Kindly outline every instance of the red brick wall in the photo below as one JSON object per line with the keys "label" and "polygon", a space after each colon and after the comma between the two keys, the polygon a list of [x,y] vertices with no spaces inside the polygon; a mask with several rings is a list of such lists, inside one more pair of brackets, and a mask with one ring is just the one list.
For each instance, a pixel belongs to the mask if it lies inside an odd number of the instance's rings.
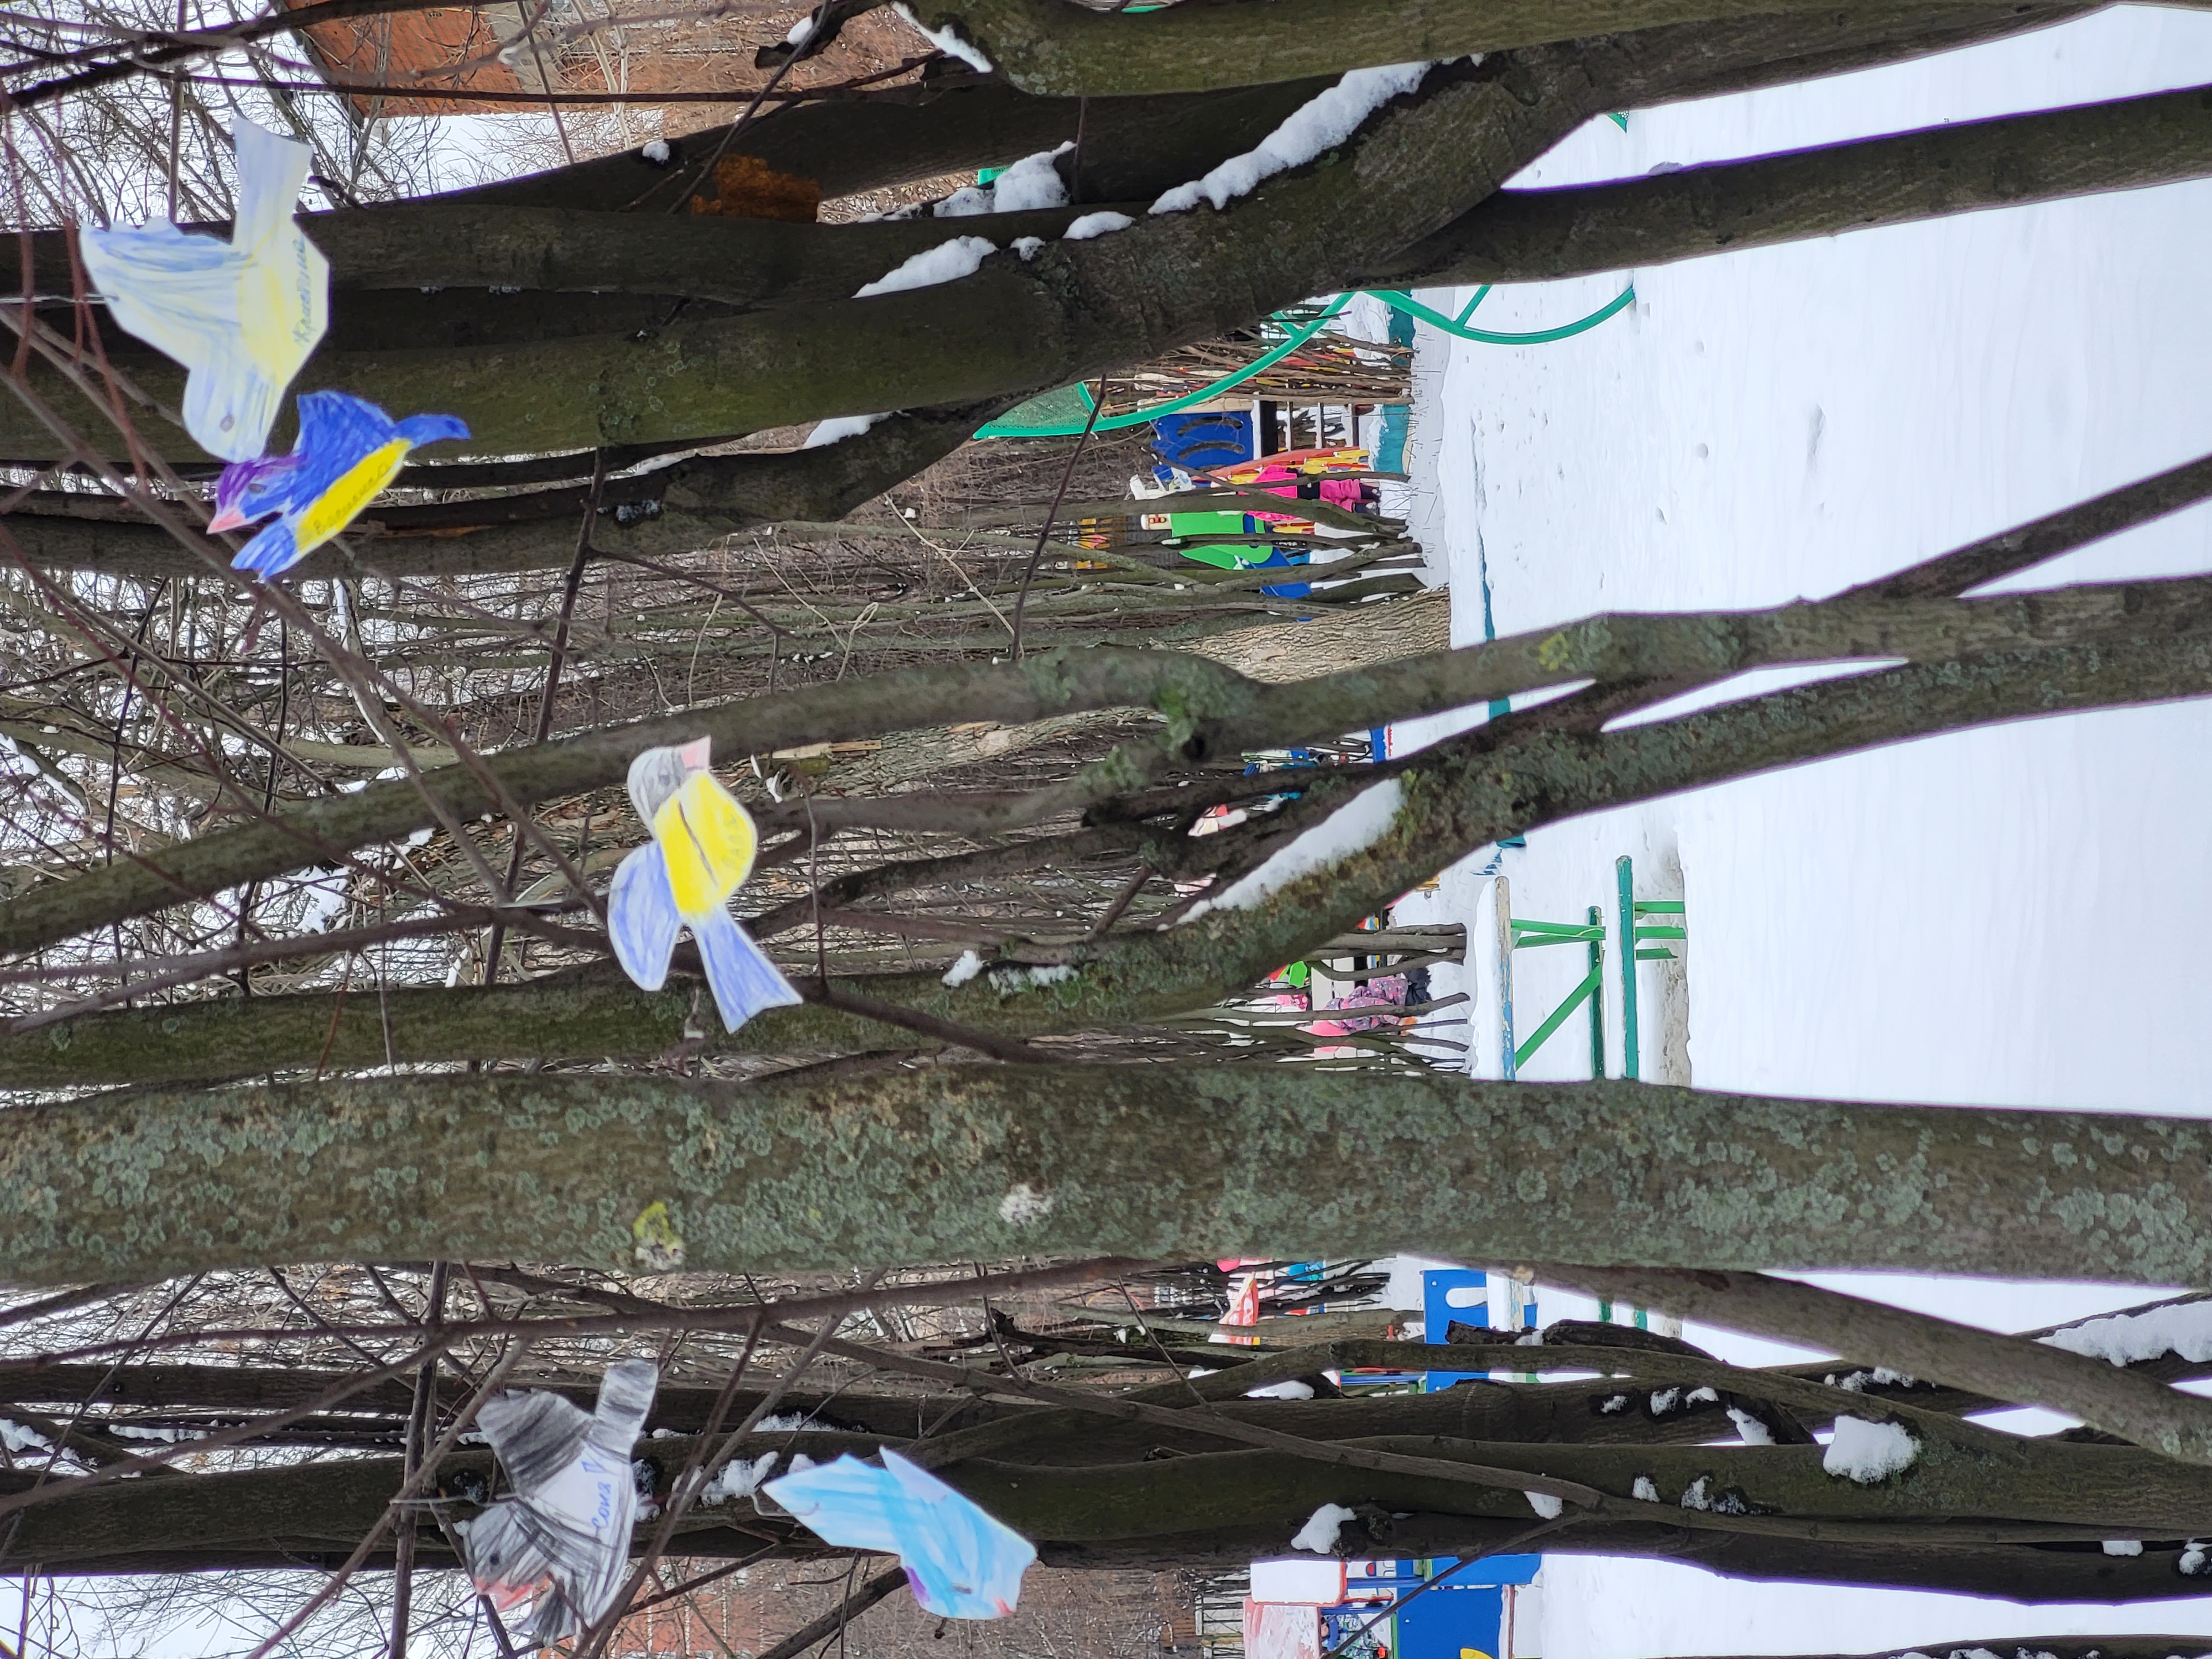
{"label": "red brick wall", "polygon": [[[921,1611],[904,1588],[858,1616],[845,1633],[842,1659],[1159,1659],[1164,1653],[1194,1653],[1194,1578],[1179,1573],[1078,1571],[1033,1567],[1025,1577],[1019,1608],[1012,1618],[991,1621],[941,1620]],[[839,1602],[848,1590],[848,1573],[836,1562],[763,1563],[625,1620],[608,1650],[612,1659],[750,1659]],[[861,1564],[854,1585],[887,1564],[871,1559]],[[820,1659],[840,1659],[835,1639],[821,1650]]]}

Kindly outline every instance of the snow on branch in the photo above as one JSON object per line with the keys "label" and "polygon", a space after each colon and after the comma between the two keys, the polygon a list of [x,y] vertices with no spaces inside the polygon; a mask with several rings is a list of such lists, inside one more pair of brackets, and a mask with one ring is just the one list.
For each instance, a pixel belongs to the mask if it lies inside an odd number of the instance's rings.
{"label": "snow on branch", "polygon": [[1414,89],[1434,65],[1425,61],[1351,70],[1338,82],[1299,107],[1253,150],[1225,159],[1201,178],[1171,189],[1155,201],[1150,211],[1156,215],[1190,210],[1203,198],[1218,210],[1273,175],[1302,166],[1346,141],[1373,112],[1390,100]]}

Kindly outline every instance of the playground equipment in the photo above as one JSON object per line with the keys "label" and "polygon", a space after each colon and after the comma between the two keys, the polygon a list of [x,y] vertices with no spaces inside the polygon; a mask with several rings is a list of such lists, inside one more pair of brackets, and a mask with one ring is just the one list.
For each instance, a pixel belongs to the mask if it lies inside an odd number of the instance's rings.
{"label": "playground equipment", "polygon": [[[1603,908],[1590,905],[1583,922],[1548,922],[1512,916],[1510,884],[1502,874],[1496,878],[1497,943],[1503,1076],[1513,1081],[1522,1066],[1583,1007],[1588,1010],[1591,1079],[1606,1077],[1603,990],[1607,930]],[[1684,901],[1635,898],[1632,859],[1623,854],[1615,862],[1623,1024],[1623,1078],[1640,1079],[1639,1006],[1636,966],[1638,962],[1676,959],[1673,943],[1687,940]],[[1526,1039],[1517,1042],[1513,983],[1513,953],[1525,948],[1582,944],[1588,951],[1586,974]]]}
{"label": "playground equipment", "polygon": [[[1336,295],[1316,317],[1294,324],[1281,313],[1269,320],[1290,329],[1283,341],[1244,366],[1193,392],[1146,409],[1091,419],[1095,400],[1088,386],[1081,383],[1036,398],[978,429],[976,437],[1049,437],[1122,429],[1199,408],[1265,371],[1304,345],[1355,297],[1353,292]],[[1573,321],[1551,329],[1529,331],[1487,331],[1472,326],[1467,320],[1493,289],[1486,283],[1456,317],[1445,316],[1401,290],[1366,290],[1394,309],[1455,337],[1482,343],[1510,346],[1541,344],[1563,340],[1596,327],[1632,304],[1636,297],[1632,284],[1604,306]]]}
{"label": "playground equipment", "polygon": [[[1626,951],[1622,969],[1622,1008],[1624,1038],[1624,1077],[1633,1081],[1640,1077],[1639,1055],[1638,994],[1635,963],[1641,961],[1676,960],[1672,945],[1656,941],[1686,941],[1685,902],[1680,900],[1637,900],[1633,895],[1633,870],[1631,858],[1624,854],[1616,861],[1619,925]],[[1649,916],[1663,916],[1674,919],[1667,922],[1646,922]]]}
{"label": "playground equipment", "polygon": [[[1601,909],[1591,906],[1583,923],[1553,923],[1513,917],[1510,914],[1510,886],[1506,877],[1496,878],[1500,1018],[1504,1036],[1502,1046],[1504,1076],[1508,1081],[1517,1078],[1518,1071],[1578,1008],[1588,1006],[1592,1078],[1604,1076],[1604,1034],[1602,1006],[1605,927]],[[1516,1044],[1511,957],[1520,949],[1579,943],[1588,945],[1587,974],[1527,1039]]]}

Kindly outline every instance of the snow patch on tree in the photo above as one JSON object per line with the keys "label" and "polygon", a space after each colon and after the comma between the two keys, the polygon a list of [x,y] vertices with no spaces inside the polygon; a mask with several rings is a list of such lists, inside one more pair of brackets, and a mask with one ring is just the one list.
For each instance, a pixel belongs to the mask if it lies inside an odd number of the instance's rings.
{"label": "snow patch on tree", "polygon": [[1391,99],[1414,89],[1434,64],[1429,61],[1355,70],[1293,112],[1255,149],[1227,159],[1200,179],[1173,188],[1154,201],[1150,212],[1158,215],[1190,210],[1203,198],[1218,210],[1277,173],[1297,167],[1344,143],[1378,108]]}
{"label": "snow patch on tree", "polygon": [[1323,1504],[1316,1510],[1292,1540],[1291,1548],[1329,1555],[1335,1551],[1340,1530],[1344,1523],[1355,1518],[1355,1511],[1349,1507],[1332,1503]]}
{"label": "snow patch on tree", "polygon": [[987,74],[994,72],[996,66],[985,53],[950,28],[933,28],[922,24],[911,8],[901,0],[894,0],[892,9],[898,16],[929,40],[939,52],[968,64],[980,72]]}
{"label": "snow patch on tree", "polygon": [[[779,1454],[771,1450],[751,1461],[738,1457],[724,1466],[701,1490],[697,1502],[705,1506],[717,1505],[734,1498],[751,1497],[778,1462]],[[756,1431],[766,1431],[768,1425],[756,1425]]]}
{"label": "snow patch on tree", "polygon": [[1135,222],[1129,216],[1109,210],[1103,210],[1082,216],[1072,222],[1064,234],[1064,240],[1091,240],[1130,228]]}
{"label": "snow patch on tree", "polygon": [[1771,1432],[1764,1422],[1740,1408],[1729,1407],[1727,1413],[1736,1427],[1741,1440],[1747,1445],[1771,1445],[1775,1443]]}
{"label": "snow patch on tree", "polygon": [[2041,1337],[2041,1342],[2083,1356],[2105,1359],[2117,1367],[2140,1363],[2172,1352],[2185,1361],[2198,1363],[2212,1358],[2212,1299],[2153,1309],[2136,1314],[2118,1314],[2086,1321]]}
{"label": "snow patch on tree", "polygon": [[1070,965],[1000,967],[992,970],[991,983],[1002,997],[1070,981],[1076,977],[1077,969]]}
{"label": "snow patch on tree", "polygon": [[983,237],[966,236],[953,239],[911,257],[888,273],[857,290],[854,297],[863,298],[957,281],[975,272],[983,259],[997,251],[995,245]]}
{"label": "snow patch on tree", "polygon": [[990,183],[963,187],[936,204],[933,216],[950,217],[1051,209],[1067,204],[1067,189],[1054,164],[1058,156],[1074,149],[1071,140],[1055,149],[1027,155],[1005,169]]}
{"label": "snow patch on tree", "polygon": [[1899,1424],[1874,1422],[1850,1417],[1839,1417],[1835,1420],[1833,1437],[1824,1454],[1823,1468],[1828,1474],[1864,1485],[1874,1485],[1910,1467],[1918,1455],[1919,1443]]}

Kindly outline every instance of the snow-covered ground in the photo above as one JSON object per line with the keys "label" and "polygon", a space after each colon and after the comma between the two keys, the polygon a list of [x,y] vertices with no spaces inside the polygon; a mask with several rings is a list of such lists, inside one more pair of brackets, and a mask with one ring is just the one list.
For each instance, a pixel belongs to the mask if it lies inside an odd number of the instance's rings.
{"label": "snow-covered ground", "polygon": [[[1758,605],[1826,592],[2212,449],[2212,328],[2200,296],[2212,259],[2212,182],[1984,214],[1637,272],[1633,308],[1585,336],[1528,349],[1456,343],[1422,330],[1408,510],[1453,589],[1455,641],[1482,638],[1484,580],[1499,633],[1607,610]],[[1687,900],[1687,1064],[1698,1085],[1843,1097],[2206,1112],[2201,1013],[2212,984],[2197,941],[2212,914],[2212,702],[2028,724],[1898,747],[1564,824],[1464,864],[1401,915],[1468,920],[1488,939],[1488,866],[1510,877],[1515,915],[1565,921],[1613,902],[1614,856],[1633,854],[1643,894]],[[1595,122],[1515,183],[1551,185],[2212,81],[2212,14],[2131,7],[2011,42],[1883,71]],[[1547,1571],[1546,1659],[1856,1650],[1989,1635],[2212,1629],[2212,1601],[2042,1610],[1917,1594],[1724,1583],[1680,1565],[1555,1556]],[[2143,1298],[2142,1290],[1836,1276],[1828,1281],[1978,1323],[2018,1329]],[[2047,567],[2021,585],[2212,569],[2212,512],[2200,507]],[[1542,328],[1584,313],[1619,291],[1621,277],[1495,291],[1477,315],[1491,329]],[[1578,948],[1521,953],[1515,969],[1522,1032],[1580,975]],[[1526,1070],[1530,1076],[1587,1075],[1588,1042],[1571,1024]],[[1646,969],[1645,1075],[1658,1068],[1657,970]],[[1744,1358],[1779,1357],[1774,1346],[1693,1332]],[[1496,1074],[1493,1004],[1484,997],[1474,1029],[1492,1033],[1476,1068]],[[1619,1072],[1618,1000],[1609,988],[1610,1069]],[[1452,313],[1469,295],[1422,296]]]}

